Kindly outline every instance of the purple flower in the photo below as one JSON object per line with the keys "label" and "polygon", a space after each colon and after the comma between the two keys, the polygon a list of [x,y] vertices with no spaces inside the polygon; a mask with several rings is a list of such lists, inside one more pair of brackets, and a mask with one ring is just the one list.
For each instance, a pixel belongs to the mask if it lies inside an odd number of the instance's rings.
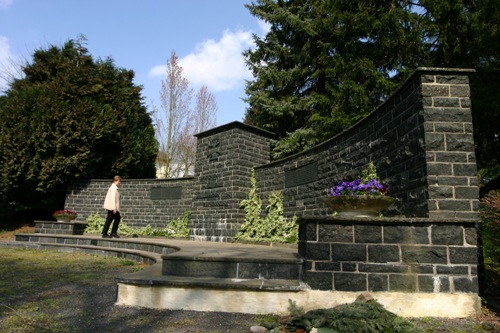
{"label": "purple flower", "polygon": [[369,180],[368,182],[364,183],[362,179],[357,179],[350,182],[338,181],[337,185],[334,186],[328,189],[328,195],[335,196],[344,196],[369,195],[387,195],[387,189],[375,179]]}

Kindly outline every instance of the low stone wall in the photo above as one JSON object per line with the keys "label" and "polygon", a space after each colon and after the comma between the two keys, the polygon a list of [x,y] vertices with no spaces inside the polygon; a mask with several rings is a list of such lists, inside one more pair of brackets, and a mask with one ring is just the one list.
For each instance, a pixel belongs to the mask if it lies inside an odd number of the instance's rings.
{"label": "low stone wall", "polygon": [[[136,228],[149,225],[157,229],[163,229],[171,220],[182,218],[187,211],[191,211],[193,191],[193,177],[178,179],[163,179],[159,180],[153,179],[135,180],[124,179],[120,186],[122,219],[128,226]],[[108,188],[112,184],[112,180],[93,179],[86,181],[76,181],[71,183],[66,197],[65,208],[78,211],[76,222],[85,222],[88,217],[98,212],[102,218],[106,216],[106,211],[102,208]]]}
{"label": "low stone wall", "polygon": [[333,217],[305,218],[300,219],[299,244],[299,254],[305,261],[305,273],[304,280],[312,289],[351,292],[396,292],[419,293],[468,293],[476,295],[478,291],[478,265],[481,261],[478,222],[473,220],[454,220],[384,218],[357,220],[342,219]]}

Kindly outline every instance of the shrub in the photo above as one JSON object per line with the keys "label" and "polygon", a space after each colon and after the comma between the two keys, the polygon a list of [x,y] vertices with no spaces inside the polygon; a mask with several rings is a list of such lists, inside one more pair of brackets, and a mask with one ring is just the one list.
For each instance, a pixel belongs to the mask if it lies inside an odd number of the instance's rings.
{"label": "shrub", "polygon": [[274,192],[269,195],[269,203],[266,209],[268,215],[264,218],[261,217],[261,211],[262,201],[258,195],[257,192],[254,170],[252,170],[251,179],[251,188],[247,199],[241,201],[240,206],[244,208],[246,213],[244,221],[235,237],[239,240],[266,241],[284,243],[290,243],[297,242],[298,236],[298,228],[295,217],[289,221],[283,216],[283,198],[281,192]]}
{"label": "shrub", "polygon": [[[189,236],[189,232],[188,223],[191,212],[187,211],[182,218],[174,220],[167,224],[165,228],[161,229],[155,229],[150,225],[140,228],[133,228],[128,226],[123,222],[120,223],[119,229],[119,233],[128,236],[136,235],[145,237],[150,236],[162,236],[174,238],[185,238]],[[93,234],[96,233],[100,234],[104,226],[105,219],[100,216],[98,211],[95,212],[97,213],[89,215],[86,221],[87,225],[84,232]]]}
{"label": "shrub", "polygon": [[483,221],[483,248],[486,257],[496,262],[500,261],[500,249],[497,244],[500,244],[500,191],[490,191],[481,201],[481,214]]}

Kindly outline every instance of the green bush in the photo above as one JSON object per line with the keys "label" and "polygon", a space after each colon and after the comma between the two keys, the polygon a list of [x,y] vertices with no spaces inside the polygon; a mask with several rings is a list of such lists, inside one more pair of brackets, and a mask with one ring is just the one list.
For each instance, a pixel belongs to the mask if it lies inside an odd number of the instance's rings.
{"label": "green bush", "polygon": [[483,247],[485,258],[493,262],[500,262],[500,247],[497,245],[500,244],[500,191],[490,191],[481,201],[481,215],[483,222],[482,226],[483,230]]}
{"label": "green bush", "polygon": [[256,182],[254,172],[252,169],[251,180],[252,185],[247,199],[241,201],[240,207],[244,208],[246,214],[243,223],[235,237],[238,240],[265,241],[283,243],[292,243],[297,242],[298,236],[298,226],[296,223],[296,217],[290,220],[286,219],[283,214],[283,195],[279,192],[272,192],[268,199],[269,203],[266,208],[267,216],[262,219],[261,212],[262,201],[258,195],[256,189]]}
{"label": "green bush", "polygon": [[[140,228],[133,228],[128,226],[122,221],[119,227],[119,233],[123,235],[130,236],[136,235],[145,237],[152,236],[161,236],[173,238],[187,238],[189,235],[189,230],[188,223],[191,212],[187,211],[182,218],[170,221],[164,229],[155,229],[150,225]],[[105,223],[105,219],[100,216],[97,210],[96,213],[91,215],[86,219],[87,224],[85,232],[90,234],[101,233]]]}

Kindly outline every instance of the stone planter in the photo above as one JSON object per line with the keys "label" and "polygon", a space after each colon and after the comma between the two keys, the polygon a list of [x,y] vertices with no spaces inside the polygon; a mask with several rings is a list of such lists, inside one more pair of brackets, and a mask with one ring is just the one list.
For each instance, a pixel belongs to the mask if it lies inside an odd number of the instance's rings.
{"label": "stone planter", "polygon": [[338,213],[338,217],[347,217],[351,218],[366,217],[378,217],[379,213],[390,206],[394,202],[394,198],[387,196],[378,196],[363,195],[359,196],[329,196],[321,197],[324,203]]}
{"label": "stone planter", "polygon": [[53,217],[59,222],[69,222],[77,218],[77,214],[53,214]]}

